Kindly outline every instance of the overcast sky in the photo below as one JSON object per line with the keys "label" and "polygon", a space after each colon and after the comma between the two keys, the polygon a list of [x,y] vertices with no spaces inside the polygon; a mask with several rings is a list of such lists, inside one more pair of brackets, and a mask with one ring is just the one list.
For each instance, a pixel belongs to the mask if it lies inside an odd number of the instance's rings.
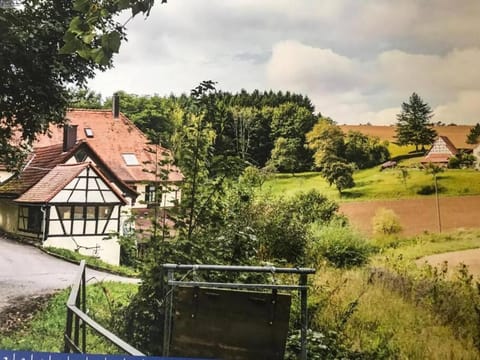
{"label": "overcast sky", "polygon": [[435,111],[434,121],[471,125],[480,121],[480,0],[364,0],[170,0],[162,6],[158,0],[149,18],[138,17],[128,24],[128,42],[123,44],[114,61],[115,68],[99,74],[88,86],[107,97],[119,89],[138,94],[158,94],[162,95],[187,93],[202,80],[217,80],[219,89],[236,92],[243,88],[249,90],[288,90],[308,95],[318,111],[341,124],[388,124],[393,123],[403,101],[416,91]]}

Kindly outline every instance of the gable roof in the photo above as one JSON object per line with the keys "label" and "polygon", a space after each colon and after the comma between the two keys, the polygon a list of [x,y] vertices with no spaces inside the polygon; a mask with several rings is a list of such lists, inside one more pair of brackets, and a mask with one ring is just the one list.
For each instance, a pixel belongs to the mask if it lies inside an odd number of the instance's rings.
{"label": "gable roof", "polygon": [[77,164],[61,164],[56,166],[38,182],[18,198],[14,202],[27,203],[47,203],[86,168],[91,168],[107,185],[116,195],[119,199],[121,203],[126,204],[126,201],[122,194],[113,186],[111,186],[109,182],[101,172],[91,163],[81,163]]}
{"label": "gable roof", "polygon": [[[120,113],[119,118],[114,118],[111,110],[100,110],[70,109],[65,116],[69,124],[77,126],[77,140],[82,140],[88,143],[95,152],[120,179],[126,182],[138,182],[155,181],[159,177],[154,175],[156,158],[160,159],[171,154],[169,150],[157,145],[150,145],[149,140],[127,117]],[[35,146],[43,146],[59,144],[63,144],[63,128],[51,124],[48,135],[40,135],[35,142]],[[169,165],[169,181],[183,181],[183,176],[177,166]],[[127,165],[121,154],[134,154],[138,160],[138,165]],[[88,136],[85,129],[89,129]]]}
{"label": "gable roof", "polygon": [[7,197],[15,197],[24,193],[43,179],[51,171],[58,165],[63,164],[76,155],[77,151],[84,150],[96,164],[102,168],[101,176],[104,178],[106,173],[110,179],[106,182],[114,181],[119,186],[121,190],[134,198],[139,194],[118,177],[98,156],[88,143],[80,141],[67,151],[63,152],[63,144],[57,144],[49,146],[34,148],[27,158],[26,164],[22,170],[18,175],[11,178],[3,184],[0,185],[0,196]]}
{"label": "gable roof", "polygon": [[[450,140],[447,136],[439,136],[435,141],[427,154],[424,158],[423,163],[429,162],[440,163],[444,163],[448,162],[449,158],[459,153],[459,151]],[[437,146],[439,143],[443,143],[447,149],[447,151],[438,151],[439,147]]]}
{"label": "gable roof", "polygon": [[450,140],[447,136],[438,136],[440,137],[436,140],[440,139],[443,140],[447,147],[450,151],[451,153],[455,155],[459,152],[457,148],[455,146]]}
{"label": "gable roof", "polygon": [[78,145],[75,146],[67,152],[63,152],[63,144],[57,144],[49,146],[35,148],[32,153],[28,156],[26,164],[23,169],[18,175],[13,177],[0,186],[0,194],[7,195],[16,196],[23,193],[43,178],[51,170],[57,165],[64,162],[76,149]]}

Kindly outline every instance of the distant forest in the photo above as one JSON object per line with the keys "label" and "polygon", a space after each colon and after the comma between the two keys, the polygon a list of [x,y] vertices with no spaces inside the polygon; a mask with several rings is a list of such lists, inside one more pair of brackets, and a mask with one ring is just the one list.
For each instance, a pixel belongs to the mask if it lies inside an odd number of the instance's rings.
{"label": "distant forest", "polygon": [[[243,90],[234,94],[228,92],[216,91],[210,94],[207,99],[213,106],[208,107],[214,112],[206,115],[215,133],[214,152],[219,155],[239,158],[245,163],[261,168],[267,165],[275,145],[288,147],[288,153],[293,167],[287,170],[298,172],[312,169],[314,165],[312,156],[314,152],[305,146],[306,141],[305,136],[313,127],[322,114],[315,112],[315,108],[310,99],[306,96],[288,92],[261,92],[257,90],[250,93]],[[166,97],[156,95],[142,96],[119,91],[121,111],[154,141],[173,149],[176,130],[183,124],[185,115],[194,102],[191,95],[170,96]],[[111,108],[113,99],[109,97],[102,101],[102,95],[89,90],[72,90],[70,106],[74,108],[88,108],[92,109]],[[285,171],[280,164],[276,170]]]}

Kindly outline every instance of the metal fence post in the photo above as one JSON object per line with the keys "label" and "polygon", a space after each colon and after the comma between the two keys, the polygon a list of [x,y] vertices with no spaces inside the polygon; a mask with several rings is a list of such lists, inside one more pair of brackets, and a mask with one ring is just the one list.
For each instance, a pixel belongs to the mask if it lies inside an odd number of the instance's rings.
{"label": "metal fence post", "polygon": [[[84,314],[85,312],[86,314],[86,289],[87,291],[86,282],[86,268],[83,269],[81,284],[82,307],[81,308]],[[86,335],[86,324],[83,320],[82,323],[82,353],[86,353],[87,342]]]}
{"label": "metal fence post", "polygon": [[168,286],[169,282],[174,280],[174,275],[173,270],[169,269],[168,271],[167,280],[168,278],[166,289],[167,289],[166,296],[164,312],[164,334],[162,354],[164,356],[169,356],[169,349],[171,337],[171,324],[172,318],[173,296],[173,286]]}
{"label": "metal fence post", "polygon": [[308,319],[307,296],[307,274],[300,274],[300,286],[303,286],[300,290],[301,312],[301,360],[307,360],[307,337]]}

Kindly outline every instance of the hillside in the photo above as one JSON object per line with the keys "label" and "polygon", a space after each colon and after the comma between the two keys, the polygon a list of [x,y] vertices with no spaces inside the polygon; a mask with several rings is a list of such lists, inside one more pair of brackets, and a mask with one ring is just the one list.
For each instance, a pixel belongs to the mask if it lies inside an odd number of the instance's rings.
{"label": "hillside", "polygon": [[[435,126],[434,128],[439,135],[448,137],[457,148],[473,148],[474,146],[466,143],[466,138],[472,126],[468,125],[459,125],[455,126]],[[378,137],[383,140],[387,140],[392,142],[395,141],[395,126],[385,126],[363,125],[341,125],[340,127],[344,132],[353,131],[358,131],[364,134]]]}

